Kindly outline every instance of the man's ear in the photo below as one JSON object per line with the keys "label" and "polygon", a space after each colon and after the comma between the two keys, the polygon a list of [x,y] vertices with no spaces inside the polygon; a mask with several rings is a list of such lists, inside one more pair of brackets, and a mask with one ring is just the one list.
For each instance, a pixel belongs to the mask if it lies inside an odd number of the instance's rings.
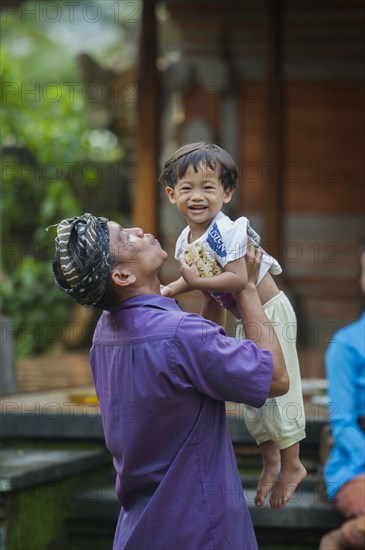
{"label": "man's ear", "polygon": [[234,189],[229,189],[225,191],[225,193],[224,197],[223,202],[227,204],[228,203],[231,201],[234,191]]}
{"label": "man's ear", "polygon": [[112,283],[117,286],[124,287],[129,286],[134,283],[136,279],[135,275],[131,272],[129,268],[125,267],[121,264],[112,269],[111,276]]}
{"label": "man's ear", "polygon": [[166,194],[167,194],[169,199],[172,204],[176,204],[176,201],[174,189],[170,187],[166,187]]}

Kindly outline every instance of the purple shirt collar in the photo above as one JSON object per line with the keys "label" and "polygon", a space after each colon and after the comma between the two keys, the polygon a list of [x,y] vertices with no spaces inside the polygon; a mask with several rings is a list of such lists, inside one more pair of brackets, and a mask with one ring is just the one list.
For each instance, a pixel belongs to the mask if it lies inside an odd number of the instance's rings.
{"label": "purple shirt collar", "polygon": [[112,313],[123,310],[138,307],[154,307],[159,309],[170,310],[174,310],[181,311],[177,301],[175,299],[166,297],[158,294],[142,294],[127,299],[113,308],[110,313]]}

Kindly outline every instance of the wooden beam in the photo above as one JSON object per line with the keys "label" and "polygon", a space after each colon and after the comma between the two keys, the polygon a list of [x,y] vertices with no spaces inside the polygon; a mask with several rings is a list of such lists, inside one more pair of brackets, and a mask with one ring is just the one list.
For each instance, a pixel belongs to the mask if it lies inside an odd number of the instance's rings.
{"label": "wooden beam", "polygon": [[158,198],[158,189],[157,185],[158,171],[159,147],[159,75],[156,67],[157,49],[156,16],[155,12],[156,0],[144,0],[142,16],[139,52],[139,62],[137,86],[138,94],[136,140],[135,156],[136,164],[136,182],[134,187],[133,210],[133,222],[135,226],[141,227],[147,232],[158,234],[157,210]]}
{"label": "wooden beam", "polygon": [[282,65],[283,47],[283,25],[282,21],[283,13],[282,0],[273,0],[272,4],[268,5],[269,12],[268,23],[268,64],[267,77],[268,87],[274,91],[267,97],[266,110],[266,117],[267,125],[265,137],[265,167],[264,172],[265,176],[263,192],[263,246],[277,258],[280,263],[282,254],[284,202],[285,189],[283,183],[283,157],[284,141],[282,87],[283,83]]}

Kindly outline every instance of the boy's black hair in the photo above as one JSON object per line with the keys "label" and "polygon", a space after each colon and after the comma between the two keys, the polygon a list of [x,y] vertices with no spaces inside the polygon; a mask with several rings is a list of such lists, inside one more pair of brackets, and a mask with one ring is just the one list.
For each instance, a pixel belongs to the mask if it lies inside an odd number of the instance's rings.
{"label": "boy's black hair", "polygon": [[219,169],[219,179],[225,191],[235,189],[238,178],[238,174],[235,162],[229,154],[217,145],[204,142],[197,142],[180,147],[165,163],[163,170],[158,181],[168,187],[174,188],[178,180],[183,177],[190,166],[197,172],[200,164],[208,167],[212,170]]}

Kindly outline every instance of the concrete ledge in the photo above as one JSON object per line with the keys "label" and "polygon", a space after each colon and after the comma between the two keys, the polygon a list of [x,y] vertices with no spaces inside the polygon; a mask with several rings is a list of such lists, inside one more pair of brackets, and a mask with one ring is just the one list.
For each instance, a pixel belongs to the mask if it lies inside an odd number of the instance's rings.
{"label": "concrete ledge", "polygon": [[[0,433],[0,438],[22,438],[26,439],[35,438],[82,439],[104,439],[101,415],[99,409],[93,405],[85,405],[73,410],[65,411],[57,408],[57,403],[51,403],[46,407],[39,406],[37,410],[25,410],[17,409],[18,405],[8,402],[7,407],[3,406],[1,414]],[[228,416],[227,421],[230,434],[234,444],[256,444],[248,430],[243,419]],[[309,420],[306,425],[306,438],[300,445],[307,447],[318,447],[320,440],[320,435],[323,428],[329,422]]]}
{"label": "concrete ledge", "polygon": [[92,395],[94,387],[83,387],[63,390],[44,391],[6,396],[0,399],[0,412],[1,416],[0,433],[0,438],[25,439],[35,438],[80,439],[104,439],[100,409],[96,402],[83,402],[75,398]]}
{"label": "concrete ledge", "polygon": [[111,455],[106,449],[78,450],[40,450],[13,448],[8,448],[0,450],[0,462],[1,466],[0,477],[0,490],[3,492],[17,491],[31,486],[38,485],[49,482],[72,475],[85,472],[99,466],[111,463]]}
{"label": "concrete ledge", "polygon": [[96,439],[103,440],[104,438],[101,415],[92,411],[93,414],[67,413],[61,413],[48,411],[44,413],[40,412],[3,412],[0,427],[0,438],[6,438],[31,439],[36,438],[79,439]]}

